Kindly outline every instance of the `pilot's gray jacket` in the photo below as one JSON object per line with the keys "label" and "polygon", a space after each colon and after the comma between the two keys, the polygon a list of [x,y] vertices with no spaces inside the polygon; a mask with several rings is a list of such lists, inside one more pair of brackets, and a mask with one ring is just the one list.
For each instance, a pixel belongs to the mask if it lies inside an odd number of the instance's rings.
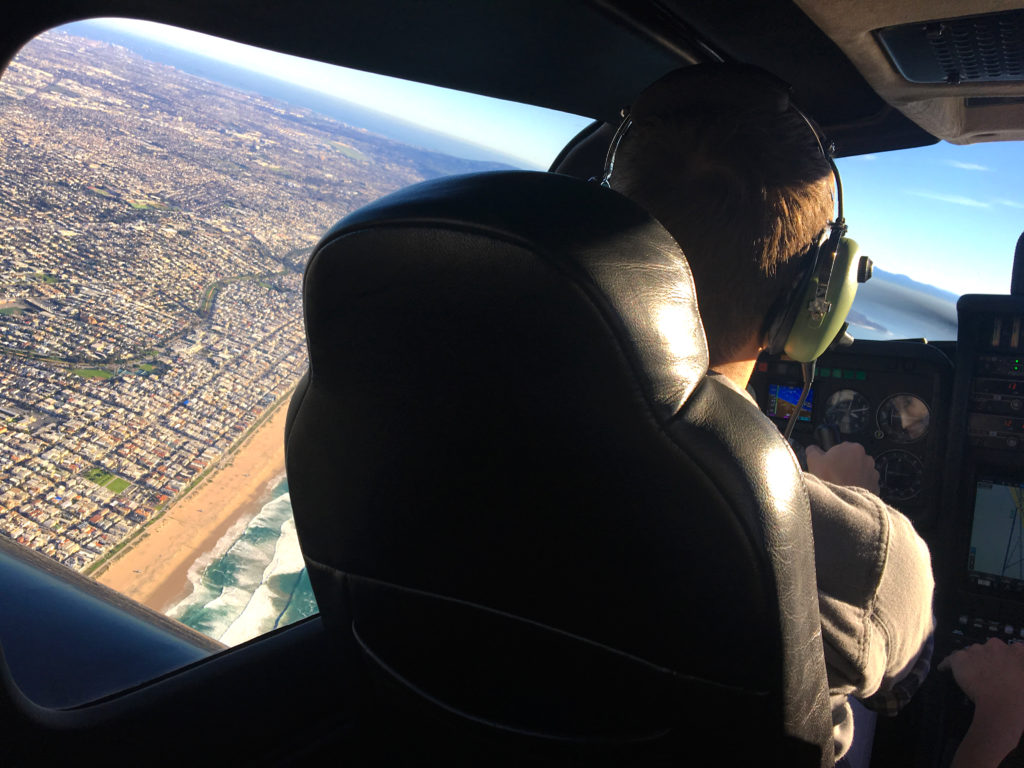
{"label": "pilot's gray jacket", "polygon": [[907,518],[865,489],[831,484],[805,472],[813,526],[820,613],[827,673],[833,709],[834,736],[837,759],[847,752],[853,737],[853,720],[847,696],[863,699],[892,691],[913,672],[918,685],[925,671],[917,663],[932,632],[932,598],[934,583],[928,549]]}
{"label": "pilot's gray jacket", "polygon": [[[928,548],[905,516],[865,489],[828,483],[805,471],[804,476],[810,503],[824,652],[832,705],[834,743],[837,760],[847,752],[853,740],[853,716],[847,698],[870,699],[871,707],[892,714],[924,678],[930,662],[934,581]],[[757,406],[753,398],[724,375],[709,371],[714,378],[744,395]]]}

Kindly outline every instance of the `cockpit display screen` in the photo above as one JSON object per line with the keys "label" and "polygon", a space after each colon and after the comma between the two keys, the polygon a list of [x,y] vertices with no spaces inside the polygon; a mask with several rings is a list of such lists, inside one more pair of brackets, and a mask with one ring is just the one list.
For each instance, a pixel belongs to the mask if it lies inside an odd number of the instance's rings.
{"label": "cockpit display screen", "polygon": [[[798,386],[787,386],[776,384],[770,384],[767,413],[771,417],[789,420],[795,413],[802,389]],[[799,421],[811,421],[812,411],[813,389],[810,390],[801,410]]]}
{"label": "cockpit display screen", "polygon": [[1002,584],[1011,583],[1024,584],[1024,504],[1024,482],[1013,482],[979,479],[977,484],[968,563],[968,570],[979,577],[991,577]]}

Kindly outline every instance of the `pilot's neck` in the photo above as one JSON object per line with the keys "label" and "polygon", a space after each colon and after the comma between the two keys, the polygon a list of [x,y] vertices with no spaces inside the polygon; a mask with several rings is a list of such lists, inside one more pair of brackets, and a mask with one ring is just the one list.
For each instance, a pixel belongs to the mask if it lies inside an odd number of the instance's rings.
{"label": "pilot's neck", "polygon": [[753,372],[756,359],[750,360],[735,361],[720,363],[712,366],[711,370],[727,377],[741,389],[745,389]]}
{"label": "pilot's neck", "polygon": [[751,342],[726,361],[720,361],[711,366],[711,370],[725,376],[742,389],[746,388],[755,367],[758,356],[762,350],[759,344],[755,342]]}

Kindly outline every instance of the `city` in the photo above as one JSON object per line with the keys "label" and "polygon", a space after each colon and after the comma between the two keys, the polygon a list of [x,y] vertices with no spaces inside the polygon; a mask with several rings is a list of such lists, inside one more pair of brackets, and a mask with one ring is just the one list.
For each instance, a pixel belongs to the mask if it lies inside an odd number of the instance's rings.
{"label": "city", "polygon": [[346,213],[392,190],[443,172],[468,170],[466,161],[415,149],[297,107],[245,93],[151,62],[119,46],[51,31],[25,47],[0,80],[3,130],[0,134],[0,413],[0,534],[87,573],[228,457],[239,440],[285,400],[306,367],[301,311],[301,267],[320,234]]}

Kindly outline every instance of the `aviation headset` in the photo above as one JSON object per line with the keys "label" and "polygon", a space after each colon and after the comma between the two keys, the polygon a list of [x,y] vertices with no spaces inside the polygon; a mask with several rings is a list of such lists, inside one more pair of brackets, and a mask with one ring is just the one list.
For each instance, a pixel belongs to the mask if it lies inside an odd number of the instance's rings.
{"label": "aviation headset", "polygon": [[835,179],[837,216],[806,250],[798,277],[768,313],[763,330],[762,345],[770,354],[784,353],[790,358],[803,364],[814,361],[839,338],[846,334],[846,318],[856,293],[858,283],[870,278],[872,265],[867,257],[858,257],[858,244],[845,236],[847,229],[843,213],[843,194],[839,172],[820,133],[808,116],[791,100],[789,87],[764,70],[741,64],[709,64],[689,67],[670,73],[645,90],[625,115],[609,145],[601,185],[609,187],[619,146],[635,121],[650,115],[677,113],[684,109],[713,103],[735,105],[741,103],[726,81],[731,79],[735,85],[768,89],[785,100],[785,110],[792,110],[804,120]]}

